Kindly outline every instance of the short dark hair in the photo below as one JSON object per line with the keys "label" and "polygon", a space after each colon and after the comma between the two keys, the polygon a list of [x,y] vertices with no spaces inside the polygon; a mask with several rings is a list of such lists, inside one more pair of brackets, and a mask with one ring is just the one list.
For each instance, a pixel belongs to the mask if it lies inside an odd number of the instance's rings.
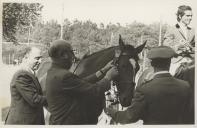
{"label": "short dark hair", "polygon": [[73,53],[71,45],[66,41],[64,40],[57,40],[53,42],[48,51],[50,57],[53,58],[60,58],[65,54],[71,55],[75,54]]}
{"label": "short dark hair", "polygon": [[152,59],[151,64],[153,67],[163,69],[169,69],[171,62],[171,58],[154,58],[156,59]]}
{"label": "short dark hair", "polygon": [[[182,19],[179,18],[181,17],[184,15],[186,10],[188,10],[192,11],[192,8],[190,6],[184,5],[182,5],[178,7],[178,10],[176,16],[177,14],[177,20],[178,22]],[[180,17],[179,17],[179,16],[180,16]]]}

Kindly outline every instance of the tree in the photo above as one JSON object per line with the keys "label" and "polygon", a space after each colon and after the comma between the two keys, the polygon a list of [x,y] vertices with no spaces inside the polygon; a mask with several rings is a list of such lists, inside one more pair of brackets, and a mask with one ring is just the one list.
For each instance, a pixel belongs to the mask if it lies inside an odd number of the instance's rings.
{"label": "tree", "polygon": [[43,7],[40,3],[3,3],[3,38],[6,42],[7,41],[16,43],[17,42],[16,35],[16,31],[20,29],[23,30],[24,26],[26,28],[32,26],[30,25],[35,25],[35,24],[39,17],[41,13],[41,11]]}
{"label": "tree", "polygon": [[59,39],[60,37],[60,24],[57,23],[57,21],[53,20],[50,21],[45,23],[46,24],[41,23],[37,23],[33,29],[32,32],[32,39],[34,39],[34,42],[37,43],[41,43],[45,45],[48,45],[55,40]]}

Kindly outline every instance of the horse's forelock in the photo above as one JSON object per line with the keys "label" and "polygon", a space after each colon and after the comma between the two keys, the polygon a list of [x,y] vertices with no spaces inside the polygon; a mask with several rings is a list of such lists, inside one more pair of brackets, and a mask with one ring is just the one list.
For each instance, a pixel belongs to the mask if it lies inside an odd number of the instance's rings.
{"label": "horse's forelock", "polygon": [[137,61],[139,60],[139,58],[138,54],[134,46],[130,45],[125,45],[125,51],[130,53],[131,57],[132,55],[132,58],[136,59],[134,60]]}

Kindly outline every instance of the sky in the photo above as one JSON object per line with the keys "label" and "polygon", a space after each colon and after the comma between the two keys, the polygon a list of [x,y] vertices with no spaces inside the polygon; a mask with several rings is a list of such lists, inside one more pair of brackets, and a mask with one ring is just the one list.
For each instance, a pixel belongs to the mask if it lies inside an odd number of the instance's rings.
{"label": "sky", "polygon": [[162,23],[167,23],[171,25],[176,23],[176,13],[178,6],[183,5],[189,5],[192,7],[193,11],[193,20],[191,24],[191,26],[196,26],[197,20],[197,0],[47,0],[43,0],[43,4],[44,6],[42,16],[43,20],[46,21],[53,19],[57,20],[60,24],[62,20],[62,16],[64,19],[66,18],[72,21],[76,19],[83,21],[90,20],[97,23],[98,24],[102,22],[102,23],[107,24],[111,22],[111,23],[115,23],[115,24],[119,22],[122,25],[130,24],[134,21],[141,22],[146,24],[150,24],[154,22],[159,22],[161,19]]}
{"label": "sky", "polygon": [[81,21],[85,21],[90,20],[98,24],[102,23],[107,24],[111,22],[115,24],[119,23],[124,26],[124,25],[129,24],[135,21],[147,24],[150,24],[156,22],[162,21],[162,23],[166,23],[172,25],[176,23],[176,13],[178,6],[183,5],[188,5],[192,7],[193,11],[193,21],[191,22],[191,26],[197,26],[197,0],[0,0],[6,2],[38,2],[44,5],[42,12],[42,18],[45,22],[53,19],[58,21],[58,23],[62,23],[62,19],[68,19],[71,21],[77,19]]}

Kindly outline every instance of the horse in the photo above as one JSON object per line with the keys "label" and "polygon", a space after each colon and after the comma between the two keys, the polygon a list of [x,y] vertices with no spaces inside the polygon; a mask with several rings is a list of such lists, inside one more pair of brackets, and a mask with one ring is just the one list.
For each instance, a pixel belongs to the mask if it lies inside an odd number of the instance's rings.
{"label": "horse", "polygon": [[[117,87],[119,100],[120,104],[124,107],[128,107],[131,103],[131,100],[133,96],[133,92],[135,87],[135,81],[134,83],[135,75],[139,69],[139,65],[138,62],[139,58],[138,55],[143,49],[146,43],[145,41],[142,45],[141,45],[135,48],[131,45],[125,45],[121,37],[121,35],[119,35],[119,46],[115,46],[107,48],[103,50],[99,51],[87,56],[78,62],[73,70],[73,73],[81,78],[84,78],[94,73],[103,68],[106,64],[112,60],[113,60],[114,65],[117,66],[118,72],[119,72],[119,76],[114,80],[114,82]],[[91,104],[87,103],[88,106],[91,105],[91,110],[89,106],[87,112],[89,114],[90,120],[89,124],[96,124],[98,120],[97,120],[99,115],[100,115],[104,106],[102,105],[103,101],[91,101]],[[48,71],[44,71],[43,72],[42,67],[46,67],[43,69],[47,69],[47,66],[51,66],[50,65],[49,59],[48,61],[43,63],[38,70],[38,78],[42,81],[46,81],[43,79],[46,78],[46,72]],[[44,92],[45,90],[45,85],[41,83],[41,85],[43,89]],[[43,64],[45,63],[46,65]]]}

